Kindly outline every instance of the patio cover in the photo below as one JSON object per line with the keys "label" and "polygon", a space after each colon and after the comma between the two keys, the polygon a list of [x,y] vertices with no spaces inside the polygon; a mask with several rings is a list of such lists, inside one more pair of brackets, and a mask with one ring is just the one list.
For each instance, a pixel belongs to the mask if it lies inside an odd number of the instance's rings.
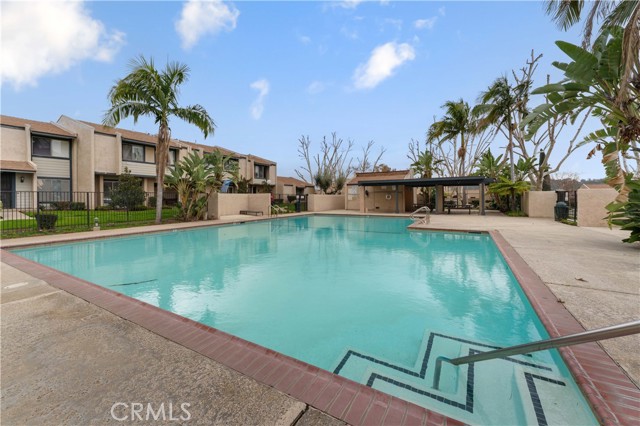
{"label": "patio cover", "polygon": [[[392,186],[425,187],[436,187],[437,192],[443,194],[442,188],[446,186],[479,186],[481,199],[480,204],[480,214],[485,216],[484,201],[484,185],[494,182],[494,179],[481,176],[461,176],[459,177],[420,178],[408,179],[370,180],[370,181],[363,180],[358,182],[358,186]],[[436,197],[436,212],[441,213],[444,211],[443,204],[439,201],[439,197]],[[396,205],[398,196],[396,192]]]}
{"label": "patio cover", "polygon": [[412,187],[450,186],[471,186],[492,183],[493,179],[482,176],[463,176],[461,177],[450,177],[428,178],[402,179],[382,180],[368,181],[364,180],[357,183],[360,186],[378,186],[401,185]]}

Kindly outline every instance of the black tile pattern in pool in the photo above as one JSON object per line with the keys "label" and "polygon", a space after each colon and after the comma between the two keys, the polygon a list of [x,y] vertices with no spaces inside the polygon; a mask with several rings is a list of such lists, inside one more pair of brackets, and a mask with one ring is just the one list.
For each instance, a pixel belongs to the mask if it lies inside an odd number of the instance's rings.
{"label": "black tile pattern in pool", "polygon": [[[433,332],[429,334],[429,338],[419,371],[414,370],[372,357],[349,349],[333,372],[338,375],[351,357],[356,357],[397,371],[412,377],[425,379],[429,361],[435,337],[438,337],[472,345],[492,349],[501,349],[499,347],[456,337]],[[376,373],[371,373],[366,385],[372,388],[376,380],[380,380],[448,405],[473,413],[474,401],[474,363],[469,363],[467,369],[467,378],[465,402],[456,401],[416,387],[393,378]],[[533,402],[537,420],[540,425],[546,425],[546,419],[537,391],[533,382],[533,378],[564,386],[563,382],[525,372],[529,392]],[[509,357],[504,357],[500,359],[525,366],[547,371],[553,371],[550,367]],[[474,349],[469,349],[469,355],[484,352]],[[523,355],[530,358],[530,353]]]}
{"label": "black tile pattern in pool", "polygon": [[548,424],[544,412],[534,380],[535,379],[551,383],[562,386],[567,386],[564,382],[559,381],[549,378],[525,372],[524,374],[531,399],[534,409],[537,421],[539,426],[547,426]]}

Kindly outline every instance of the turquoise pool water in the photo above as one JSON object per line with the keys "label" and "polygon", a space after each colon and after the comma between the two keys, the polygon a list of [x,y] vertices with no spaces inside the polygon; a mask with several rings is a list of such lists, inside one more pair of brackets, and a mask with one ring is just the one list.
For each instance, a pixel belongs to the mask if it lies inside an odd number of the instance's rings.
{"label": "turquoise pool water", "polygon": [[[442,392],[430,389],[430,368],[437,355],[457,356],[472,350],[486,350],[491,346],[506,346],[549,337],[492,240],[487,234],[407,231],[410,220],[378,217],[311,216],[52,246],[13,251],[22,256],[184,316],[459,419],[476,424],[511,422],[522,424],[534,419],[542,424],[534,402],[544,405],[548,424],[597,424],[557,353],[542,352],[529,357],[483,362],[472,368],[446,369]],[[496,402],[497,394],[480,389],[483,380],[505,389],[506,399],[519,394],[524,402],[511,408],[512,402]],[[505,417],[503,405],[508,403],[513,417]],[[469,383],[472,391],[470,408]]]}

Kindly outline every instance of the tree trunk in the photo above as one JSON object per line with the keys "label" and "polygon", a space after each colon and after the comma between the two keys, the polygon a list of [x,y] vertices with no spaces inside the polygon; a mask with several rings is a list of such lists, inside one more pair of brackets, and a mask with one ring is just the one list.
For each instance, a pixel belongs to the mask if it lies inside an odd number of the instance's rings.
{"label": "tree trunk", "polygon": [[166,168],[169,143],[169,127],[165,124],[161,124],[160,127],[158,137],[158,142],[156,150],[156,180],[157,184],[156,199],[156,215],[155,224],[161,224],[162,220],[162,206],[163,200],[164,178]]}
{"label": "tree trunk", "polygon": [[[510,162],[510,179],[512,183],[515,183],[515,170],[513,150],[513,125],[509,122],[509,143],[508,147]],[[515,210],[515,191],[511,190],[510,203],[511,204],[510,209]]]}

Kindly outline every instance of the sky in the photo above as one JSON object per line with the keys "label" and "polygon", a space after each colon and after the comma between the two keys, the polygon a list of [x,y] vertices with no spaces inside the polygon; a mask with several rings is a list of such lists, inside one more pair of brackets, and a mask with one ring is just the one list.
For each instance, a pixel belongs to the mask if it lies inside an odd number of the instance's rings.
{"label": "sky", "polygon": [[[426,131],[447,100],[465,99],[472,105],[494,79],[523,67],[532,50],[542,54],[535,85],[544,85],[547,73],[557,82],[562,76],[550,63],[566,59],[554,43],[558,39],[580,44],[580,28],[560,32],[544,12],[544,4],[532,1],[357,1],[206,1],[75,2],[62,0],[43,2],[1,2],[1,114],[43,121],[56,121],[60,115],[100,123],[109,106],[107,95],[114,83],[130,71],[130,60],[142,54],[162,69],[169,60],[188,64],[191,78],[181,87],[180,105],[202,104],[216,122],[216,132],[205,139],[198,129],[175,118],[171,121],[172,137],[221,147],[277,161],[279,176],[292,176],[304,163],[297,153],[299,138],[309,136],[313,153],[318,151],[322,138],[336,132],[339,138],[354,141],[353,158],[361,157],[362,147],[374,140],[374,152],[385,147],[382,162],[397,170],[409,168],[408,145],[412,138],[424,142]],[[577,173],[580,178],[601,178],[605,174],[598,158],[586,160],[587,146],[574,153],[563,165],[562,172]],[[155,134],[158,128],[151,119],[141,118],[135,126],[131,118],[120,123],[119,127]],[[491,152],[500,153],[507,144],[503,137],[495,139]],[[543,100],[532,100],[533,107]]]}

